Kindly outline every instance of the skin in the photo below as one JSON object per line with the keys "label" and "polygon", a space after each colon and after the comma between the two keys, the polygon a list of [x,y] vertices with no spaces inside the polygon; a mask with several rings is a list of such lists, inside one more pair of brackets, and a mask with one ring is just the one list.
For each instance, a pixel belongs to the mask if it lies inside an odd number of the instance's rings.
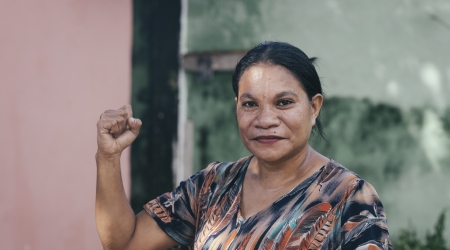
{"label": "skin", "polygon": [[241,204],[241,215],[245,218],[250,217],[271,204],[303,181],[326,164],[330,160],[312,149],[308,143],[312,128],[320,111],[323,101],[322,95],[318,94],[309,99],[301,84],[290,71],[280,65],[264,64],[257,64],[247,69],[241,77],[239,84],[239,93],[236,99],[236,110],[240,136],[247,149],[255,155],[250,163],[244,180]]}
{"label": "skin", "polygon": [[[299,81],[285,67],[268,64],[258,64],[246,69],[239,82],[239,94],[236,100],[236,111],[240,135],[244,144],[253,155],[244,179],[241,203],[241,215],[245,218],[252,216],[266,207],[288,192],[328,162],[327,158],[314,151],[308,144],[310,134],[323,102],[323,95],[317,94],[309,100]],[[98,148],[96,156],[97,170],[96,217],[97,228],[104,249],[166,249],[178,244],[161,230],[153,218],[145,210],[135,216],[126,197],[120,173],[120,158],[122,151],[132,143],[138,135],[142,122],[138,119],[132,118],[132,110],[130,105],[126,105],[117,110],[107,110],[101,115],[97,125],[97,138]]]}
{"label": "skin", "polygon": [[178,245],[177,243],[161,230],[153,218],[143,211],[136,216],[130,206],[124,190],[120,170],[120,157],[124,149],[130,145],[135,140],[143,123],[138,119],[132,118],[132,109],[130,105],[126,105],[117,110],[108,110],[103,113],[97,123],[97,138],[98,148],[96,156],[97,170],[97,187],[95,208],[97,229],[104,249],[147,249],[151,250],[158,249],[166,249],[170,247]]}

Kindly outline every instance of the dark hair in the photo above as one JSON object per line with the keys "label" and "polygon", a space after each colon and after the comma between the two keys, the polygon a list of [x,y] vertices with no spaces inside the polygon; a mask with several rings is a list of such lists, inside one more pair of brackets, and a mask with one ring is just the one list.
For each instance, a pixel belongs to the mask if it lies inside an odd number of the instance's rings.
{"label": "dark hair", "polygon": [[[283,66],[287,69],[298,79],[311,102],[313,96],[317,94],[322,94],[322,89],[319,77],[313,64],[317,58],[310,58],[300,49],[294,46],[284,42],[279,42],[267,41],[258,45],[249,51],[247,53],[238,63],[232,77],[232,86],[236,97],[238,96],[239,84],[240,79],[245,70],[254,65],[264,63]],[[321,122],[318,115],[314,128],[322,138],[326,140]]]}

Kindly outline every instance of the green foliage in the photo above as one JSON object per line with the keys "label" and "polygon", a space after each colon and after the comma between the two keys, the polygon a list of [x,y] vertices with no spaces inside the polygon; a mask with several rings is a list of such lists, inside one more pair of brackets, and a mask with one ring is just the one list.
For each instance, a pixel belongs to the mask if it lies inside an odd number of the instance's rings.
{"label": "green foliage", "polygon": [[404,229],[400,232],[400,236],[397,240],[393,241],[393,248],[397,250],[446,250],[450,249],[446,246],[446,242],[444,237],[445,223],[445,212],[442,212],[439,216],[434,229],[434,233],[427,232],[424,243],[423,244],[417,235],[416,230],[412,227],[409,229]]}
{"label": "green foliage", "polygon": [[404,171],[412,165],[420,166],[425,169],[430,167],[418,140],[409,132],[409,124],[400,108],[386,104],[374,104],[368,100],[363,100],[352,98],[338,98],[334,97],[326,100],[322,114],[324,130],[329,143],[314,137],[311,141],[312,147],[325,156],[332,158],[368,181],[380,191],[387,181],[396,180]]}
{"label": "green foliage", "polygon": [[443,250],[450,249],[446,247],[445,237],[444,239],[443,233],[445,228],[445,212],[442,212],[439,217],[434,230],[435,230],[434,234],[427,233],[426,238],[426,244],[424,248],[426,249],[435,250]]}
{"label": "green foliage", "polygon": [[422,250],[422,246],[421,242],[418,237],[416,232],[415,229],[405,229],[401,231],[399,239],[393,242],[393,248],[399,250]]}
{"label": "green foliage", "polygon": [[444,129],[448,135],[449,133],[450,135],[450,107],[447,107],[444,113],[444,114],[441,119],[442,119]]}

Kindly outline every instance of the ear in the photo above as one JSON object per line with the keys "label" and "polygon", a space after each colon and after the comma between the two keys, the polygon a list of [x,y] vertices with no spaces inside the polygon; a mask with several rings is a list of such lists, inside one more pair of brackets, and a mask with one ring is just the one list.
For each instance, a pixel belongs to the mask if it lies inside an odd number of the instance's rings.
{"label": "ear", "polygon": [[234,98],[235,102],[236,104],[237,102],[237,97]]}
{"label": "ear", "polygon": [[311,118],[312,126],[314,126],[316,122],[316,118],[317,118],[320,112],[323,102],[323,96],[320,94],[316,94],[316,95],[312,97],[310,104],[311,104]]}

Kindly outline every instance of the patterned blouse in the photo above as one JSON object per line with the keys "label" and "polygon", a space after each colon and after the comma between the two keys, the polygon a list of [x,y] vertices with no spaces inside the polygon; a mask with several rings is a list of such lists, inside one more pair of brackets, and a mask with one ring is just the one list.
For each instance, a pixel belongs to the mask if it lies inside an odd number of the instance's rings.
{"label": "patterned blouse", "polygon": [[236,162],[216,162],[184,181],[174,191],[165,194],[147,203],[144,208],[156,221],[163,231],[180,244],[179,249],[203,249],[239,250],[262,249],[267,250],[298,249],[392,249],[384,209],[374,188],[358,176],[332,160],[311,176],[289,192],[277,200],[273,204],[245,220],[241,217],[239,208],[243,181],[251,157],[245,157]]}

